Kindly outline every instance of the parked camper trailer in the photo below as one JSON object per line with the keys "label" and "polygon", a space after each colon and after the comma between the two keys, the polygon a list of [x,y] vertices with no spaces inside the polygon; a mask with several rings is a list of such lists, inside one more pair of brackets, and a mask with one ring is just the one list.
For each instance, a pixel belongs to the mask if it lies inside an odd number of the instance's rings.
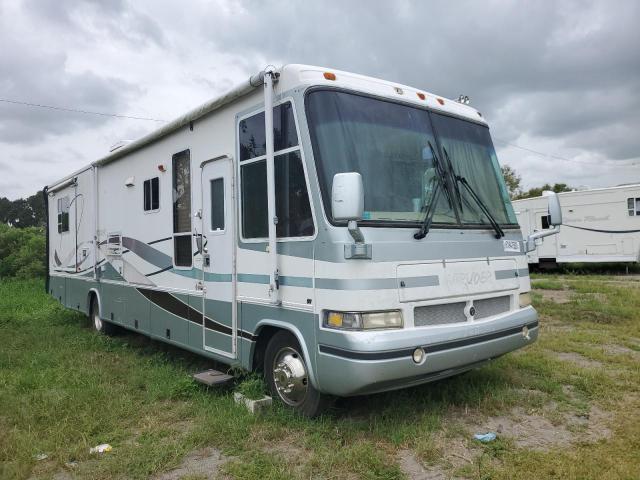
{"label": "parked camper trailer", "polygon": [[[524,240],[500,173],[486,121],[475,108],[403,85],[340,71],[291,64],[278,70],[263,71],[225,95],[207,103],[142,138],[127,144],[44,189],[48,212],[48,292],[67,307],[86,313],[100,333],[126,328],[247,370],[261,369],[274,395],[306,415],[316,415],[332,396],[360,395],[411,386],[458,374],[537,340],[538,318],[530,303],[530,283],[525,250],[533,248],[535,238],[555,233],[554,227]],[[548,203],[554,226],[562,222],[555,198]]]}
{"label": "parked camper trailer", "polygon": [[[640,184],[635,184],[606,188],[573,191],[558,194],[561,202],[564,221],[559,234],[545,239],[538,247],[527,255],[529,264],[552,265],[558,263],[587,262],[640,262]],[[548,228],[547,200],[544,196],[513,201],[513,205],[524,236]]]}

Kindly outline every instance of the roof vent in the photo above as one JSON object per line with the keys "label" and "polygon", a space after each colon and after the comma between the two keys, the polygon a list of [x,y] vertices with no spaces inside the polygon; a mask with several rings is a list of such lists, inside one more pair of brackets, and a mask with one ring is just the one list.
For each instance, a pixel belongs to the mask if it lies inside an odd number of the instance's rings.
{"label": "roof vent", "polygon": [[122,140],[112,145],[109,149],[109,151],[110,153],[115,151],[125,146],[132,142],[129,140]]}

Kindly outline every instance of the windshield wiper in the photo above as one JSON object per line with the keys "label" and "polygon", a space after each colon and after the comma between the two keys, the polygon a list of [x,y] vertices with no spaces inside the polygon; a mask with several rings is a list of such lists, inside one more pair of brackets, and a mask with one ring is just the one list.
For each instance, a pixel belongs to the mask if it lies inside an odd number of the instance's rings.
{"label": "windshield wiper", "polygon": [[435,211],[442,189],[444,189],[450,208],[452,205],[451,195],[447,186],[446,172],[441,164],[439,159],[431,142],[427,141],[432,155],[438,181],[432,192],[430,199],[424,199],[429,202],[421,229],[413,235],[416,240],[423,239],[429,231]]}
{"label": "windshield wiper", "polygon": [[463,185],[488,219],[491,225],[496,232],[495,236],[498,240],[505,235],[503,230],[493,216],[484,202],[480,198],[468,182],[465,177],[456,174],[453,170],[450,158],[445,147],[443,147],[444,154],[451,169],[451,173],[455,181],[457,192],[459,196],[459,202],[462,208],[462,200],[457,185],[459,182]]}

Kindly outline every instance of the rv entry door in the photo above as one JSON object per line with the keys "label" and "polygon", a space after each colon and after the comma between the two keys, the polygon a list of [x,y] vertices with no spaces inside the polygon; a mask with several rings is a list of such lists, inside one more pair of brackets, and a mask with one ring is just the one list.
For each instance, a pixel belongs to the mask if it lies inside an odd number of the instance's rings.
{"label": "rv entry door", "polygon": [[235,300],[234,249],[235,230],[233,168],[233,163],[231,157],[223,156],[203,163],[201,172],[202,204],[202,252],[202,280],[204,288],[203,303],[203,346],[205,350],[231,358],[237,358],[237,326]]}

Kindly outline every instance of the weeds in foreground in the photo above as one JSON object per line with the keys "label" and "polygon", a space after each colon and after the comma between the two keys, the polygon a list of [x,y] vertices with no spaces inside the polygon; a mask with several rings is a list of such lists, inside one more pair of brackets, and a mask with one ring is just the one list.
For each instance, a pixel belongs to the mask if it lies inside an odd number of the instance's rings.
{"label": "weeds in foreground", "polygon": [[[277,404],[264,416],[254,417],[233,402],[231,390],[204,389],[190,381],[190,375],[208,363],[195,355],[127,333],[110,339],[83,328],[84,318],[49,299],[39,281],[0,281],[0,432],[0,478],[50,477],[69,468],[65,464],[76,462],[72,473],[82,478],[146,478],[177,467],[188,453],[207,445],[233,457],[223,468],[223,473],[234,478],[402,478],[397,452],[409,449],[426,467],[468,478],[634,478],[640,469],[640,417],[640,372],[637,354],[640,349],[640,289],[601,277],[534,276],[534,288],[541,279],[549,286],[567,285],[571,301],[560,305],[534,294],[534,302],[541,315],[540,341],[525,350],[506,356],[467,374],[420,387],[384,394],[340,400],[328,415],[312,421],[299,417]],[[586,414],[593,404],[612,412],[612,437],[596,443],[577,443],[548,450],[522,449],[506,439],[463,455],[471,461],[456,465],[445,462],[449,442],[470,443],[469,422],[480,422],[488,416],[509,414],[515,406],[531,412],[554,404],[560,411]],[[556,352],[571,352],[602,364],[596,370],[558,359]],[[251,396],[265,390],[257,376],[247,376],[237,387]],[[90,446],[110,442],[114,451],[99,457],[88,454]],[[628,348],[616,354],[606,349],[607,344]],[[48,454],[47,460],[37,461],[37,454]],[[444,435],[444,447],[434,441]]]}

